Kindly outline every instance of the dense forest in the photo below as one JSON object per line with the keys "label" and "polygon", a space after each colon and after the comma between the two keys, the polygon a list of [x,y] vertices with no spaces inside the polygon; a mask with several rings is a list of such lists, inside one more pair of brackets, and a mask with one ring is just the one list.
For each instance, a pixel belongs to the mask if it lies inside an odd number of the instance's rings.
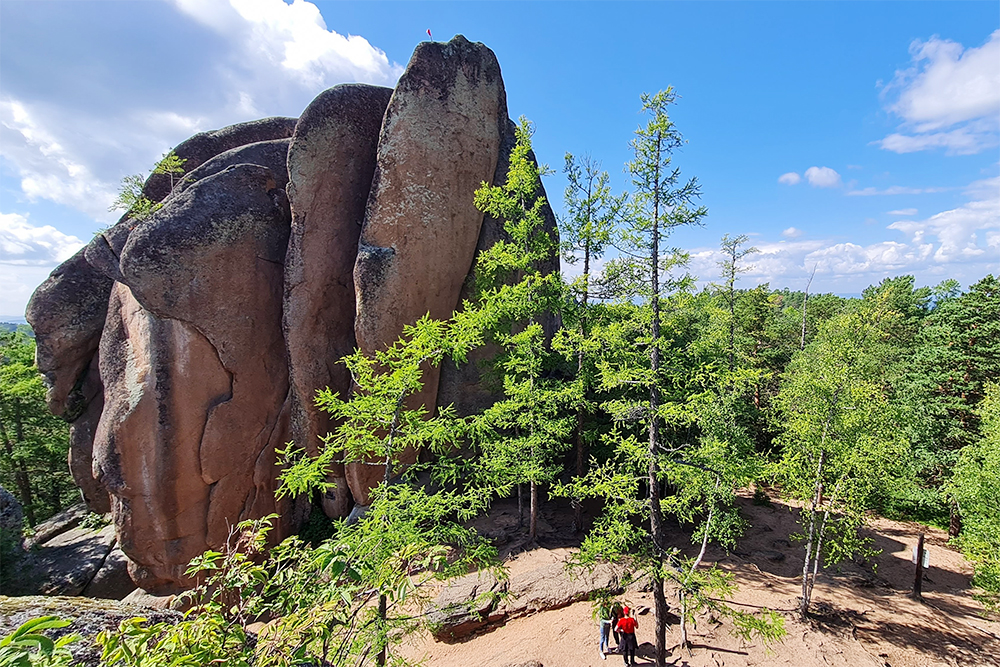
{"label": "dense forest", "polygon": [[[582,542],[572,567],[615,561],[653,584],[656,664],[665,664],[666,581],[682,591],[673,606],[684,624],[705,610],[728,617],[744,636],[778,642],[784,631],[780,613],[747,611],[725,604],[731,577],[703,560],[708,543],[734,549],[746,524],[734,502],[737,494],[775,495],[801,505],[801,547],[805,552],[800,613],[808,616],[819,570],[869,552],[859,530],[873,513],[945,527],[975,565],[975,583],[988,607],[1000,602],[1000,281],[990,274],[964,291],[954,279],[926,288],[909,275],[886,279],[855,298],[738,284],[757,253],[745,235],[722,237],[718,275],[703,289],[688,271],[686,253],[669,245],[671,231],[704,222],[698,179],[684,178],[672,160],[683,139],[667,113],[676,96],[670,89],[642,99],[646,121],[631,140],[630,192],[613,193],[608,174],[590,160],[566,155],[565,216],[560,221],[561,247],[545,233],[541,173],[531,151],[532,124],[521,119],[507,182],[475,193],[478,209],[505,222],[507,238],[478,255],[475,294],[448,321],[418,320],[394,346],[372,358],[357,353],[344,359],[357,389],[348,397],[320,390],[316,400],[338,423],[318,457],[309,457],[292,442],[282,452],[281,494],[314,496],[324,489],[328,464],[376,459],[387,469],[366,513],[354,523],[313,519],[304,533],[273,546],[268,541],[271,517],[241,525],[242,537],[190,564],[202,577],[197,612],[178,625],[147,625],[139,618],[99,637],[107,665],[208,664],[222,659],[233,665],[404,664],[393,649],[407,634],[427,627],[428,584],[481,568],[502,574],[494,546],[467,524],[498,498],[517,497],[524,505],[525,530],[534,538],[541,505],[562,498],[572,503]],[[0,484],[17,494],[32,525],[70,501],[66,428],[45,413],[43,381],[32,368],[32,339],[16,331],[2,335]],[[433,413],[410,402],[428,365],[461,363],[483,347],[492,351],[482,371],[500,399],[480,414],[463,415],[444,405]],[[574,282],[538,269],[556,252],[583,271]],[[665,547],[665,534],[679,525],[701,551],[689,557]],[[259,618],[280,619],[253,642],[244,627]],[[406,448],[422,449],[421,463],[406,468],[398,463]]]}

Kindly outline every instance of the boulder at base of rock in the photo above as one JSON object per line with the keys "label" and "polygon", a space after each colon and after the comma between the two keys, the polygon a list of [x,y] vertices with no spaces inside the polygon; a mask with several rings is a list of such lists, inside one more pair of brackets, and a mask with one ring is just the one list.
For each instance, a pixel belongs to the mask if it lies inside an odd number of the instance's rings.
{"label": "boulder at base of rock", "polygon": [[[291,394],[291,422],[294,441],[312,455],[318,451],[319,439],[331,430],[331,420],[313,403],[316,391],[327,387],[345,397],[352,390],[348,369],[337,361],[355,350],[354,320],[355,296],[353,277],[360,227],[372,182],[379,131],[392,89],[349,83],[322,92],[302,113],[288,149],[289,197],[292,217],[291,232],[285,263],[283,328],[288,352]],[[335,465],[328,481],[334,485],[323,498],[324,513],[332,517],[344,517],[350,510],[350,498],[342,464]]]}
{"label": "boulder at base of rock", "polygon": [[21,551],[23,547],[23,510],[15,496],[0,485],[0,549],[4,555],[0,557],[9,557],[6,550],[11,549],[16,553]]}
{"label": "boulder at base of rock", "polygon": [[592,570],[579,569],[568,573],[564,562],[554,562],[526,572],[512,574],[506,582],[499,583],[487,574],[475,573],[452,580],[439,594],[429,615],[434,639],[448,643],[460,640],[476,632],[496,627],[511,619],[544,611],[558,609],[588,598],[594,591],[622,592],[617,571],[612,565],[599,565]]}
{"label": "boulder at base of rock", "polygon": [[507,582],[502,582],[487,573],[476,572],[451,580],[434,601],[434,609],[428,614],[428,620],[434,636],[438,641],[451,642],[463,639],[488,626],[503,621],[503,615],[494,613],[507,590]]}
{"label": "boulder at base of rock", "polygon": [[33,568],[38,582],[37,591],[46,595],[63,595],[74,596],[79,595],[98,572],[115,543],[114,526],[107,526],[98,530],[80,527],[70,529],[45,542],[33,555]]}
{"label": "boulder at base of rock", "polygon": [[[391,345],[408,325],[429,313],[432,318],[448,319],[458,304],[459,294],[472,265],[483,216],[474,205],[474,193],[481,184],[494,178],[501,140],[508,122],[504,87],[495,54],[485,46],[457,36],[448,43],[425,42],[419,45],[398,83],[386,112],[378,147],[378,160],[354,269],[357,310],[355,329],[359,349],[369,354]],[[384,477],[380,467],[359,463],[347,465],[347,478],[356,502],[368,505],[368,491]],[[411,407],[423,405],[434,411],[439,377],[437,368],[424,371],[422,391],[412,397]],[[408,454],[403,463],[415,461],[415,453]]]}
{"label": "boulder at base of rock", "polygon": [[29,549],[46,542],[58,535],[78,526],[88,513],[88,509],[84,503],[77,503],[40,523],[34,527],[31,537],[26,540],[25,546]]}
{"label": "boulder at base of rock", "polygon": [[122,602],[81,597],[46,596],[0,597],[0,636],[9,635],[28,620],[46,616],[56,616],[72,622],[65,628],[44,632],[52,639],[75,633],[82,638],[68,647],[74,657],[71,664],[75,667],[98,667],[102,665],[100,648],[93,640],[101,630],[116,631],[123,620],[136,617],[146,618],[149,625],[165,622],[176,623],[183,619],[183,615],[175,611],[164,611]]}
{"label": "boulder at base of rock", "polygon": [[277,512],[284,519],[272,534],[276,540],[288,533],[288,505],[275,500],[276,449],[288,440],[287,365],[281,330],[283,264],[290,222],[287,201],[268,168],[241,163],[201,180],[168,200],[164,207],[136,226],[122,250],[120,267],[126,285],[116,284],[101,346],[101,373],[105,383],[105,408],[97,433],[94,454],[102,479],[113,495],[112,506],[123,551],[131,558],[131,578],[145,590],[159,594],[176,592],[190,584],[184,573],[190,559],[209,548],[220,548],[237,522]]}
{"label": "boulder at base of rock", "polygon": [[122,600],[136,590],[136,586],[129,576],[128,571],[128,558],[120,548],[116,547],[109,552],[100,568],[84,589],[81,594],[86,597],[118,600]]}

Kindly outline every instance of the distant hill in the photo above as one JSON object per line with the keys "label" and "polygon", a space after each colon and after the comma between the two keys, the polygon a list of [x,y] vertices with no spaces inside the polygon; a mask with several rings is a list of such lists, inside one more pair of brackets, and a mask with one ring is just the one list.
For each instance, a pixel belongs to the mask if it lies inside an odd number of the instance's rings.
{"label": "distant hill", "polygon": [[12,332],[21,329],[30,336],[34,338],[34,333],[23,317],[9,316],[4,316],[0,315],[0,332]]}

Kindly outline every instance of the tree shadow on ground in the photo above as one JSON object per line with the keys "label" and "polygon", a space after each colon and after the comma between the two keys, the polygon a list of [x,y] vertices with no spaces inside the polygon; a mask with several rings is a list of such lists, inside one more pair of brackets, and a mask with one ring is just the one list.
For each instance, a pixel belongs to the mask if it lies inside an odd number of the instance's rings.
{"label": "tree shadow on ground", "polygon": [[915,615],[909,615],[910,622],[903,621],[907,616],[899,615],[900,620],[868,619],[866,613],[836,607],[826,603],[816,603],[810,615],[810,624],[813,630],[827,634],[849,636],[863,644],[896,646],[901,649],[915,651],[939,661],[950,664],[969,665],[993,665],[1000,667],[1000,657],[990,657],[991,652],[995,652],[999,644],[984,634],[980,642],[944,626],[951,620],[953,628],[954,621],[943,616],[938,619],[929,619]]}

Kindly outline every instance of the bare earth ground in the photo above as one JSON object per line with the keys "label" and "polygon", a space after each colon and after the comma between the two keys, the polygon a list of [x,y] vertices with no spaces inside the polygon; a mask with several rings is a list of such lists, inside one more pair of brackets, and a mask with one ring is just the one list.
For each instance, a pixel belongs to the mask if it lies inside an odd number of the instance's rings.
{"label": "bare earth ground", "polygon": [[[972,596],[969,587],[971,568],[962,555],[947,545],[946,532],[916,524],[877,519],[871,523],[871,534],[882,553],[867,564],[847,563],[820,576],[813,595],[814,613],[808,624],[800,621],[796,610],[801,588],[802,546],[791,542],[788,535],[797,531],[796,508],[775,501],[772,506],[755,506],[747,499],[740,499],[741,510],[752,526],[732,554],[710,549],[706,559],[735,574],[739,588],[732,601],[749,610],[763,606],[782,612],[788,636],[769,650],[758,642],[744,643],[730,634],[728,623],[702,617],[690,635],[695,646],[692,655],[678,649],[679,626],[668,626],[669,664],[678,667],[776,665],[803,667],[875,665],[897,667],[1000,666],[1000,617],[983,617],[983,608]],[[422,658],[431,667],[500,667],[536,661],[547,667],[578,667],[622,664],[618,655],[608,655],[605,663],[598,654],[598,633],[588,601],[514,620],[459,644],[443,644],[426,635],[416,638],[403,651],[414,662]],[[568,556],[573,547],[566,511],[551,507],[545,512],[538,547],[522,552],[523,543],[514,538],[505,548],[509,568],[529,570]],[[923,532],[931,560],[923,581],[924,604],[908,598],[915,570],[910,558],[919,532]],[[653,620],[651,612],[638,616],[639,665],[653,665]],[[495,508],[481,528],[509,524],[516,507]],[[652,594],[628,590],[622,598],[633,607],[653,607]],[[677,531],[677,546],[690,545],[685,536]],[[668,591],[668,603],[676,600],[673,591]]]}

